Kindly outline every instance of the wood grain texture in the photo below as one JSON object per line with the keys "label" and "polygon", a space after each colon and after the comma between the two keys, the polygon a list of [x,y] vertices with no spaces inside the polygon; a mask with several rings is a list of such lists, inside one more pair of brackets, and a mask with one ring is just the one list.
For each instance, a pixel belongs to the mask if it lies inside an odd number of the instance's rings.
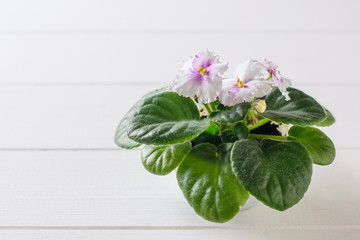
{"label": "wood grain texture", "polygon": [[223,62],[229,62],[229,69],[224,76],[232,76],[237,65],[249,58],[259,58],[266,57],[274,61],[278,64],[283,75],[292,79],[297,83],[320,84],[359,84],[358,77],[358,57],[360,53],[360,34],[351,35],[327,34],[283,34],[275,33],[241,34],[233,33],[185,34],[138,34],[85,35],[14,35],[0,36],[0,84],[15,85],[25,84],[30,85],[43,84],[69,85],[110,84],[168,83],[173,80],[182,64],[188,57],[206,49],[213,50],[220,55]]}
{"label": "wood grain texture", "polygon": [[4,230],[0,231],[0,239],[23,240],[23,239],[32,240],[44,239],[59,240],[96,240],[100,239],[105,240],[116,240],[120,239],[133,240],[154,239],[167,240],[170,238],[174,240],[216,240],[220,239],[233,240],[243,239],[260,240],[275,240],[284,239],[301,240],[305,239],[310,240],[317,240],[321,239],[332,240],[344,239],[349,240],[358,240],[360,234],[360,230],[356,229],[350,229],[346,228],[309,228],[298,228],[260,229],[219,229],[187,230],[182,229],[174,230],[103,230],[99,231],[95,230],[12,230]]}
{"label": "wood grain texture", "polygon": [[360,193],[356,190],[360,182],[360,177],[354,169],[359,169],[359,150],[338,150],[338,154],[334,163],[329,167],[315,166],[311,186],[299,204],[285,212],[278,212],[259,203],[254,207],[239,213],[234,219],[224,224],[217,224],[206,221],[197,215],[187,203],[177,185],[175,174],[162,177],[151,175],[141,166],[140,151],[24,151],[20,152],[0,151],[0,225],[2,229],[29,227],[57,227],[79,229],[83,228],[96,229],[111,227],[130,230],[135,227],[146,229],[177,227],[190,230],[198,228],[241,229],[309,229],[340,228],[357,230],[360,223],[360,210],[355,207],[360,200]]}
{"label": "wood grain texture", "polygon": [[59,2],[51,2],[43,0],[28,1],[24,0],[14,0],[12,1],[2,1],[0,11],[0,30],[34,31],[51,30],[49,31],[74,30],[127,30],[132,31],[141,30],[145,31],[158,30],[225,30],[263,30],[267,31],[280,30],[334,30],[359,30],[358,17],[359,2],[355,0],[325,0],[313,1],[309,0],[299,1],[288,1],[284,0],[262,1],[231,0],[217,1],[213,0],[209,1],[201,0],[196,1],[188,0],[178,0],[174,1],[158,0],[149,1],[139,0],[126,1],[106,0],[102,1],[90,0],[67,0]]}

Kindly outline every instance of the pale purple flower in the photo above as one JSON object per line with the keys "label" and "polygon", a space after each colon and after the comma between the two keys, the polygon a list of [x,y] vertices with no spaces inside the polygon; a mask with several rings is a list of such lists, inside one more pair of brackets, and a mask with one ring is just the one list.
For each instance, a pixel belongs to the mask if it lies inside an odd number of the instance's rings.
{"label": "pale purple flower", "polygon": [[265,96],[271,91],[272,87],[267,81],[264,76],[264,65],[258,61],[254,60],[248,60],[239,65],[235,72],[237,78],[231,78],[223,80],[222,90],[219,96],[220,101],[223,105],[228,106],[232,106],[244,102],[251,102],[255,97],[259,98]]}
{"label": "pale purple flower", "polygon": [[180,95],[186,97],[194,97],[196,96],[201,103],[208,103],[212,102],[216,100],[221,90],[222,82],[221,75],[228,69],[228,64],[224,64],[219,61],[219,56],[212,52],[207,50],[189,58],[183,65],[175,79],[172,85],[172,89]]}
{"label": "pale purple flower", "polygon": [[266,70],[270,75],[269,74],[269,78],[273,77],[277,79],[280,82],[284,81],[283,80],[278,67],[274,62],[270,61],[265,58],[262,61]]}
{"label": "pale purple flower", "polygon": [[262,61],[263,64],[265,68],[268,73],[269,74],[267,78],[270,84],[278,87],[282,94],[285,98],[286,101],[290,100],[289,93],[286,89],[291,86],[291,81],[288,79],[284,78],[281,76],[279,68],[275,63],[264,58]]}

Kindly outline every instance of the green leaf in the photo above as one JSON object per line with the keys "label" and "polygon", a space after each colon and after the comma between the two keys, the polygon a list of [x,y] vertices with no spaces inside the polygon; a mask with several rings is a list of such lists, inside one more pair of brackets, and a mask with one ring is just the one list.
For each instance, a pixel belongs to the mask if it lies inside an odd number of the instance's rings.
{"label": "green leaf", "polygon": [[324,108],[326,113],[326,116],[325,120],[324,120],[321,122],[315,125],[321,127],[326,127],[332,125],[334,122],[335,124],[335,119],[331,112],[328,109]]}
{"label": "green leaf", "polygon": [[209,115],[209,118],[214,121],[222,123],[235,123],[244,120],[251,105],[250,103],[241,103],[231,107],[226,107],[222,105],[219,105],[218,109],[220,109],[219,111],[213,112]]}
{"label": "green leaf", "polygon": [[223,131],[221,138],[224,143],[232,143],[238,140],[244,139],[248,138],[249,134],[249,129],[241,122],[240,122],[235,125],[233,130],[228,129]]}
{"label": "green leaf", "polygon": [[205,143],[195,146],[179,165],[177,173],[177,177],[179,185],[185,197],[189,203],[200,216],[210,221],[217,222],[226,222],[235,216],[239,210],[239,206],[243,206],[249,197],[249,193],[242,187],[237,179],[233,174],[227,152],[230,152],[232,144],[227,145],[223,144],[216,149],[215,145]]}
{"label": "green leaf", "polygon": [[238,139],[239,140],[248,138],[249,134],[249,130],[246,126],[246,125],[240,122],[236,124],[234,128],[234,132]]}
{"label": "green leaf", "polygon": [[314,163],[321,165],[327,165],[332,163],[335,157],[335,147],[332,141],[320,130],[316,128],[312,127],[304,127],[294,126],[290,128],[289,133],[290,139],[292,138],[297,140],[305,146],[309,153]]}
{"label": "green leaf", "polygon": [[134,141],[129,138],[127,134],[127,127],[129,120],[134,114],[145,98],[152,96],[158,93],[166,91],[167,87],[163,87],[165,88],[158,89],[150,92],[145,95],[133,105],[130,109],[124,116],[120,122],[117,128],[114,140],[115,144],[120,147],[126,149],[132,149],[141,145],[141,144]]}
{"label": "green leaf", "polygon": [[233,130],[229,129],[227,129],[222,132],[221,139],[223,143],[232,143],[238,140],[238,139]]}
{"label": "green leaf", "polygon": [[234,173],[238,178],[243,186],[253,195],[259,200],[270,207],[279,210],[284,210],[289,208],[299,202],[308,188],[311,180],[312,170],[312,161],[309,154],[303,145],[295,141],[285,142],[266,139],[262,140],[259,144],[256,140],[250,139],[244,139],[234,143],[231,155],[232,168]]}
{"label": "green leaf", "polygon": [[271,93],[267,95],[265,99],[267,105],[265,113],[260,114],[263,116],[277,122],[282,123],[292,124],[296,125],[305,126],[313,125],[322,122],[326,118],[326,114],[322,106],[314,99],[308,95],[294,88],[287,88],[291,100],[287,101],[286,102],[285,98],[278,89],[279,88],[274,88]]}
{"label": "green leaf", "polygon": [[142,150],[141,157],[143,165],[148,171],[154,174],[161,175],[165,175],[173,171],[177,167],[184,157],[188,154],[191,149],[191,143],[189,141],[182,143],[173,145],[153,146],[149,145],[145,146]]}
{"label": "green leaf", "polygon": [[221,144],[222,142],[219,135],[220,129],[215,123],[211,123],[209,127],[202,133],[199,136],[194,139],[194,145],[197,145],[203,143],[210,143],[216,145],[216,146]]}
{"label": "green leaf", "polygon": [[130,139],[140,143],[154,145],[161,145],[181,143],[188,140],[192,140],[209,127],[209,119],[204,119],[200,120],[199,112],[194,102],[189,98],[180,97],[176,92],[163,92],[145,99],[136,112],[130,120],[128,126],[128,135]]}
{"label": "green leaf", "polygon": [[233,143],[223,143],[217,147],[217,153],[219,154],[219,158],[224,160],[226,162],[231,164],[230,160],[231,152],[233,145]]}
{"label": "green leaf", "polygon": [[132,116],[135,110],[135,108],[131,108],[127,114],[123,117],[118,126],[116,132],[114,142],[115,140],[115,144],[121,148],[128,149],[132,149],[137,147],[141,145],[141,144],[134,141],[129,138],[128,139],[127,131],[127,127],[129,120]]}

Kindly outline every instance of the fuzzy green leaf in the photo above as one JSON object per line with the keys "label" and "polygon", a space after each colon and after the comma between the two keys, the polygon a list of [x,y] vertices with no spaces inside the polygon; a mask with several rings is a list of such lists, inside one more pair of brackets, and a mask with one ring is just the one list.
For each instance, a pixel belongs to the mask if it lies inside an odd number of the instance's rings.
{"label": "fuzzy green leaf", "polygon": [[195,145],[197,145],[203,143],[209,143],[213,144],[217,146],[221,144],[222,142],[219,135],[220,129],[216,124],[212,123],[211,123],[209,127],[197,137],[193,141]]}
{"label": "fuzzy green leaf", "polygon": [[289,137],[297,140],[303,144],[309,152],[312,159],[314,163],[321,165],[328,165],[332,163],[335,157],[335,147],[331,139],[326,136],[322,131],[316,128],[312,127],[308,127],[292,126],[289,131]]}
{"label": "fuzzy green leaf", "polygon": [[244,120],[251,105],[250,103],[241,103],[231,107],[226,107],[222,105],[218,106],[219,111],[213,112],[209,115],[209,118],[214,121],[222,123],[235,123]]}
{"label": "fuzzy green leaf", "polygon": [[173,145],[153,146],[149,145],[145,146],[142,150],[141,157],[143,165],[148,171],[154,174],[161,175],[165,175],[169,173],[174,170],[188,153],[191,149],[191,143],[188,141],[183,143]]}
{"label": "fuzzy green leaf", "polygon": [[299,202],[308,188],[311,180],[312,170],[312,161],[308,152],[303,145],[296,141],[285,142],[266,139],[262,140],[259,144],[256,140],[250,139],[245,139],[235,142],[231,154],[232,169],[234,173],[246,189],[259,200],[270,207],[279,210],[286,210]]}
{"label": "fuzzy green leaf", "polygon": [[127,134],[127,128],[129,121],[129,120],[134,114],[143,101],[144,99],[159,93],[162,92],[166,91],[167,87],[163,87],[165,88],[158,89],[148,93],[145,95],[133,105],[130,109],[124,116],[120,122],[117,128],[114,140],[115,144],[120,147],[126,149],[132,149],[141,145],[141,144],[134,141],[129,138]]}
{"label": "fuzzy green leaf", "polygon": [[128,126],[128,135],[130,139],[140,143],[152,145],[161,145],[181,143],[188,140],[191,140],[207,129],[210,123],[208,119],[204,119],[200,120],[199,112],[197,107],[193,101],[189,98],[185,98],[174,92],[163,92],[145,99],[144,100],[130,120]]}
{"label": "fuzzy green leaf", "polygon": [[223,131],[221,138],[224,143],[232,143],[238,140],[244,139],[248,138],[249,134],[249,129],[241,122],[240,122],[235,125],[233,130],[228,129]]}
{"label": "fuzzy green leaf", "polygon": [[217,222],[226,222],[235,216],[239,210],[239,206],[243,206],[249,197],[249,193],[243,188],[233,173],[231,167],[229,159],[229,154],[232,144],[222,144],[217,149],[214,145],[205,143],[195,146],[179,165],[177,175],[179,185],[185,197],[189,203],[200,216],[210,221]]}
{"label": "fuzzy green leaf", "polygon": [[331,125],[335,123],[335,119],[331,112],[328,109],[324,108],[326,113],[326,119],[321,122],[315,125],[321,127],[326,127]]}
{"label": "fuzzy green leaf", "polygon": [[285,98],[281,93],[278,88],[274,88],[265,98],[266,104],[267,104],[265,112],[260,114],[263,116],[274,121],[281,123],[294,124],[294,125],[307,126],[317,124],[323,121],[326,117],[325,111],[321,105],[313,98],[306,94],[301,91],[294,88],[288,88],[289,95],[292,100],[286,101]]}

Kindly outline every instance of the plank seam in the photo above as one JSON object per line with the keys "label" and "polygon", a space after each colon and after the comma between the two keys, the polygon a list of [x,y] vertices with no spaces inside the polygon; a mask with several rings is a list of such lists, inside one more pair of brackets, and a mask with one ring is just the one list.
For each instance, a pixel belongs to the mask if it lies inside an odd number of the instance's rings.
{"label": "plank seam", "polygon": [[211,230],[209,229],[216,230],[216,229],[223,230],[280,230],[278,231],[287,230],[360,230],[360,225],[332,225],[314,226],[312,225],[306,226],[301,226],[239,226],[0,226],[0,230]]}
{"label": "plank seam", "polygon": [[131,35],[129,34],[138,35],[177,35],[181,34],[186,35],[206,35],[210,34],[249,35],[247,34],[256,35],[260,35],[264,34],[269,35],[277,34],[288,35],[360,35],[360,29],[324,29],[318,28],[320,29],[208,29],[210,30],[202,29],[179,29],[175,30],[169,29],[115,29],[103,30],[99,29],[87,30],[76,29],[72,30],[6,30],[0,30],[0,36],[27,35]]}

